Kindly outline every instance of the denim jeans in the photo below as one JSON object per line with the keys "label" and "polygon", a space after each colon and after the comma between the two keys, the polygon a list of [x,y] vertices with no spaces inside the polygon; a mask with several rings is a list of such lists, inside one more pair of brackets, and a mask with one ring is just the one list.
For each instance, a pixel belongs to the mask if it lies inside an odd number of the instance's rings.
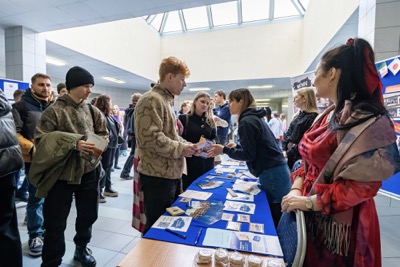
{"label": "denim jeans", "polygon": [[36,192],[36,188],[29,182],[29,172],[31,163],[25,163],[25,174],[28,179],[28,188],[29,196],[27,204],[27,225],[29,237],[29,241],[37,237],[42,237],[44,232],[43,225],[44,220],[43,217],[43,205],[44,199],[35,197]]}
{"label": "denim jeans", "polygon": [[266,192],[268,201],[270,204],[277,203],[281,203],[283,196],[287,195],[291,187],[290,176],[289,178],[290,172],[287,164],[283,164],[265,170],[261,172],[259,176],[259,180],[262,187]]}

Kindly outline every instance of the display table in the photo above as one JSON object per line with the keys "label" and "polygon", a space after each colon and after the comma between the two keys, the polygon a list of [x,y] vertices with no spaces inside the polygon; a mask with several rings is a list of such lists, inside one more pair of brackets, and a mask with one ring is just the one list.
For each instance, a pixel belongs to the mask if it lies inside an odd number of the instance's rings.
{"label": "display table", "polygon": [[[135,247],[124,259],[118,266],[192,266],[196,253],[202,248],[204,248],[203,242],[208,228],[219,229],[226,229],[227,221],[221,220],[213,224],[208,225],[193,219],[188,229],[184,234],[187,235],[185,239],[170,233],[162,229],[152,228],[147,232]],[[226,168],[235,168],[236,174],[244,171],[243,165],[235,167],[232,166],[224,168],[225,172],[216,176],[216,168],[200,177],[189,186],[188,190],[192,190],[213,193],[209,200],[221,201],[225,203],[228,192],[225,188],[231,188],[237,178],[227,179],[229,173]],[[264,235],[277,239],[276,231],[273,222],[265,192],[262,189],[260,193],[254,196],[254,202],[250,202],[256,205],[254,214],[250,214],[250,222],[255,223],[264,224]],[[208,190],[203,190],[196,184],[211,176],[215,177],[213,179],[224,182],[221,187]],[[262,258],[278,258],[282,257],[279,241],[276,250],[270,250],[274,253],[263,253],[251,252]],[[184,210],[187,208],[186,203],[181,202],[179,197],[173,206],[177,206]],[[241,232],[249,232],[249,223],[242,223]],[[232,211],[224,211],[224,213],[229,213],[234,215],[234,221],[237,221],[237,213]],[[198,232],[202,228],[201,235],[197,238]],[[245,249],[240,253],[248,254]],[[170,215],[166,213],[163,215]],[[196,245],[196,238],[198,241]]]}
{"label": "display table", "polygon": [[[197,247],[166,242],[148,239],[141,239],[139,242],[116,267],[153,267],[157,266],[170,267],[183,266],[181,267],[193,266],[194,259],[196,254],[200,249]],[[207,267],[213,266],[210,264],[203,264],[200,266]],[[264,259],[271,259],[271,257],[267,257],[259,256]],[[283,259],[275,259],[277,260],[281,260],[283,265]],[[245,255],[248,253],[242,253]]]}

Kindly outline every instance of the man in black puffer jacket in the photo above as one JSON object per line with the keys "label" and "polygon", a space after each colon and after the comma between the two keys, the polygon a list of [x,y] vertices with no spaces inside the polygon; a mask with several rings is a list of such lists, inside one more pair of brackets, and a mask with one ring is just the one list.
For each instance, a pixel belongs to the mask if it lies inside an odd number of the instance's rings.
{"label": "man in black puffer jacket", "polygon": [[44,232],[43,225],[43,214],[42,212],[44,199],[35,197],[36,189],[29,181],[29,173],[31,164],[35,149],[33,141],[34,141],[34,131],[43,111],[52,103],[51,86],[51,80],[49,76],[41,73],[36,73],[31,79],[31,88],[28,88],[22,96],[20,101],[14,104],[12,110],[13,115],[17,132],[17,136],[21,147],[22,154],[25,164],[25,174],[28,179],[28,188],[29,194],[27,206],[27,225],[29,237],[28,244],[29,248],[27,253],[32,256],[40,256],[42,253],[43,244],[42,240]]}
{"label": "man in black puffer jacket", "polygon": [[16,171],[18,171],[23,167],[23,163],[21,151],[16,134],[15,124],[11,112],[11,106],[8,102],[2,90],[0,90],[0,204],[0,214],[1,218],[0,222],[0,266],[9,266],[22,267],[22,253],[20,237],[18,229],[16,208],[15,207],[15,196],[16,182],[14,176]]}

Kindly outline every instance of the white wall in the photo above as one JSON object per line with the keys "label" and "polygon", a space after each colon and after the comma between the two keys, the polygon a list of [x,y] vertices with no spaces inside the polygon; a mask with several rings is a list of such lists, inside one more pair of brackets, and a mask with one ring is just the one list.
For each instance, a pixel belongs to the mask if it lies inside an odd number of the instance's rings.
{"label": "white wall", "polygon": [[173,55],[185,61],[188,65],[191,71],[191,75],[187,81],[191,82],[212,81],[231,80],[286,77],[300,73],[299,67],[301,56],[302,32],[302,20],[296,18],[295,20],[277,21],[273,23],[235,28],[202,32],[187,33],[178,35],[166,36],[161,39],[161,57],[167,57]]}
{"label": "white wall", "polygon": [[150,79],[158,76],[158,68],[160,61],[160,38],[159,33],[152,29],[142,18],[137,19],[130,19],[81,27],[49,32],[46,33],[47,39],[81,53],[120,68]]}
{"label": "white wall", "polygon": [[360,0],[311,0],[308,7],[304,20],[304,33],[302,37],[302,60],[301,58],[303,72],[297,74],[302,74],[312,62],[318,54],[329,42],[358,7]]}

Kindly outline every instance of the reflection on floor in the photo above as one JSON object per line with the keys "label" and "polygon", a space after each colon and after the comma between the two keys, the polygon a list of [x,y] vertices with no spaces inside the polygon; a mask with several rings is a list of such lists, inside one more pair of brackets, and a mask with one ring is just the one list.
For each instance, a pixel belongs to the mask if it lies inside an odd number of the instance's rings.
{"label": "reflection on floor", "polygon": [[[107,202],[99,206],[99,217],[93,227],[93,237],[89,245],[96,259],[98,267],[115,267],[136,244],[141,238],[139,232],[131,227],[132,191],[132,180],[119,179],[120,170],[115,170],[112,174],[112,179],[114,183],[113,188],[119,192],[118,198],[107,197]],[[398,228],[400,224],[400,201],[391,199],[385,196],[379,195],[375,198],[379,216],[381,232],[383,263],[383,267],[399,266],[400,258],[400,232]],[[73,255],[75,247],[73,241],[73,237],[75,233],[74,227],[76,211],[73,204],[68,220],[67,228],[65,232],[66,244],[66,252],[63,258],[63,262],[61,266],[79,266],[81,265],[73,260]],[[25,211],[25,207],[21,205],[18,209],[19,228],[21,235],[21,240],[23,245],[24,255],[23,259],[25,267],[39,267],[41,263],[41,257],[33,258],[27,254],[27,246],[28,236],[26,227],[23,222]],[[120,159],[121,168],[126,159],[123,155]]]}

